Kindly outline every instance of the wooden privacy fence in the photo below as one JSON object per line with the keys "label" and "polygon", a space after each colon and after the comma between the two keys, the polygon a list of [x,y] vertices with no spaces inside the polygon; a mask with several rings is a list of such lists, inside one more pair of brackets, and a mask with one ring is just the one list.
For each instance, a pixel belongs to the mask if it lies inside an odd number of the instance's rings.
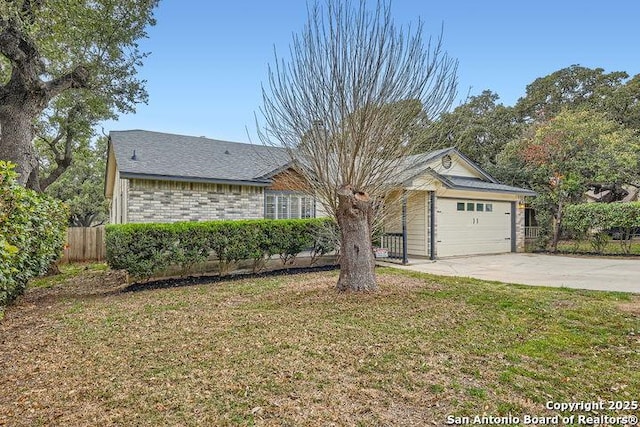
{"label": "wooden privacy fence", "polygon": [[94,261],[104,261],[106,251],[105,246],[105,226],[98,226],[96,227],[70,227],[67,231],[67,242],[61,262]]}

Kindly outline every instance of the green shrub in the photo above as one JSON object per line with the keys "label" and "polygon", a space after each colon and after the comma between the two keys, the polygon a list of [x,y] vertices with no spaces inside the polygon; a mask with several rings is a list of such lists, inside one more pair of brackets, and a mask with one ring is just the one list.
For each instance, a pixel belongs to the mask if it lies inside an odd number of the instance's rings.
{"label": "green shrub", "polygon": [[578,236],[586,236],[597,253],[602,253],[610,238],[607,233],[613,230],[617,231],[623,253],[628,254],[631,248],[631,239],[633,231],[640,228],[640,201],[630,203],[586,203],[567,206],[564,215],[564,227]]}
{"label": "green shrub", "polygon": [[311,250],[311,265],[314,265],[320,257],[334,251],[338,256],[339,254],[340,230],[339,229],[334,221],[326,221],[319,226],[315,227],[312,232],[313,238],[313,246]]}
{"label": "green shrub", "polygon": [[271,231],[271,242],[274,252],[279,255],[283,265],[289,264],[294,262],[296,255],[306,249],[311,249],[313,245],[313,232],[307,227],[307,223],[302,221],[288,220],[283,221],[274,222]]}
{"label": "green shrub", "polygon": [[242,260],[254,260],[254,272],[262,269],[267,258],[273,255],[279,255],[284,264],[291,263],[300,252],[310,249],[314,262],[318,256],[326,254],[336,247],[330,243],[327,230],[335,228],[332,221],[327,219],[294,219],[290,220],[243,220],[229,221],[183,222],[164,224],[138,224],[110,225],[106,227],[106,239],[107,261],[111,268],[125,270],[134,278],[148,278],[161,271],[176,265],[186,271],[193,266],[205,262],[212,252],[219,260],[221,274],[226,274],[234,264]]}
{"label": "green shrub", "polygon": [[18,185],[14,165],[0,160],[0,306],[5,305],[23,292],[29,279],[44,274],[52,263],[56,261],[62,253],[65,241],[68,218],[68,208],[61,202]]}
{"label": "green shrub", "polygon": [[169,224],[127,224],[115,226],[107,226],[106,238],[107,260],[111,268],[126,270],[134,277],[149,277],[170,263],[174,254],[176,260],[180,259],[176,250],[179,246],[172,232],[173,227]]}

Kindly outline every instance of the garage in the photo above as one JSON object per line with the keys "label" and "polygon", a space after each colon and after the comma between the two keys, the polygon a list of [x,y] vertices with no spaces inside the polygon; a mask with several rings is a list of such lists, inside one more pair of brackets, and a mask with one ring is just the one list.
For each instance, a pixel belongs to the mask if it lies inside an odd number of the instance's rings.
{"label": "garage", "polygon": [[446,257],[504,253],[524,251],[525,243],[524,217],[526,197],[532,197],[537,194],[530,190],[500,183],[453,147],[434,152],[410,156],[393,183],[397,188],[384,206],[380,245],[388,250],[389,257],[401,259],[403,263],[410,263],[409,257],[427,257],[432,260]]}
{"label": "garage", "polygon": [[503,201],[480,200],[451,198],[438,198],[436,210],[436,251],[438,257],[467,255],[503,253],[512,251],[512,203]]}

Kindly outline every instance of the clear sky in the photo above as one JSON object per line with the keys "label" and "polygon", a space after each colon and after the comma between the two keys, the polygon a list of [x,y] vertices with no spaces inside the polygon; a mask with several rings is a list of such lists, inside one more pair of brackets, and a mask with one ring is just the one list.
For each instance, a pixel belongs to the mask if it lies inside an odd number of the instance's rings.
{"label": "clear sky", "polygon": [[[254,114],[258,114],[261,103],[261,84],[267,80],[267,65],[273,62],[274,47],[280,54],[286,54],[293,34],[300,32],[306,21],[306,2],[302,0],[224,0],[162,0],[156,12],[157,25],[149,29],[149,38],[141,42],[142,49],[151,53],[140,71],[140,76],[146,80],[149,97],[148,105],[139,105],[136,113],[120,117],[119,121],[102,123],[105,133],[114,130],[142,129],[236,141],[257,143]],[[605,1],[551,0],[526,1],[512,0],[391,0],[395,24],[404,25],[416,22],[419,16],[424,22],[426,34],[436,37],[444,25],[444,49],[459,62],[459,102],[469,93],[474,96],[487,88],[498,94],[502,103],[512,105],[525,94],[526,86],[537,78],[574,64],[611,71],[625,71],[631,75],[640,74],[640,3],[636,0]]]}

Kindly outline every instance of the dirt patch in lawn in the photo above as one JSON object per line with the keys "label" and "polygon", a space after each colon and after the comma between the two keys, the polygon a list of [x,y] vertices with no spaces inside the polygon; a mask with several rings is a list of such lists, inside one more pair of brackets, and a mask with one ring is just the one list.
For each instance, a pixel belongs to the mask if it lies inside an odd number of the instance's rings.
{"label": "dirt patch in lawn", "polygon": [[87,271],[58,283],[30,290],[10,308],[0,326],[0,425],[15,426],[50,425],[81,426],[232,425],[305,426],[328,425],[445,425],[446,416],[549,414],[543,406],[546,401],[632,400],[640,385],[639,341],[631,332],[640,330],[640,318],[619,308],[632,302],[620,294],[519,287],[458,278],[444,278],[384,269],[379,271],[379,293],[339,293],[334,290],[338,271],[259,277],[154,289],[144,292],[123,292],[123,278],[114,272]]}
{"label": "dirt patch in lawn", "polygon": [[[630,301],[620,303],[618,306],[620,309],[626,312],[633,314],[637,316],[640,316],[640,296],[633,296]],[[640,335],[640,331],[638,331],[639,333]]]}

